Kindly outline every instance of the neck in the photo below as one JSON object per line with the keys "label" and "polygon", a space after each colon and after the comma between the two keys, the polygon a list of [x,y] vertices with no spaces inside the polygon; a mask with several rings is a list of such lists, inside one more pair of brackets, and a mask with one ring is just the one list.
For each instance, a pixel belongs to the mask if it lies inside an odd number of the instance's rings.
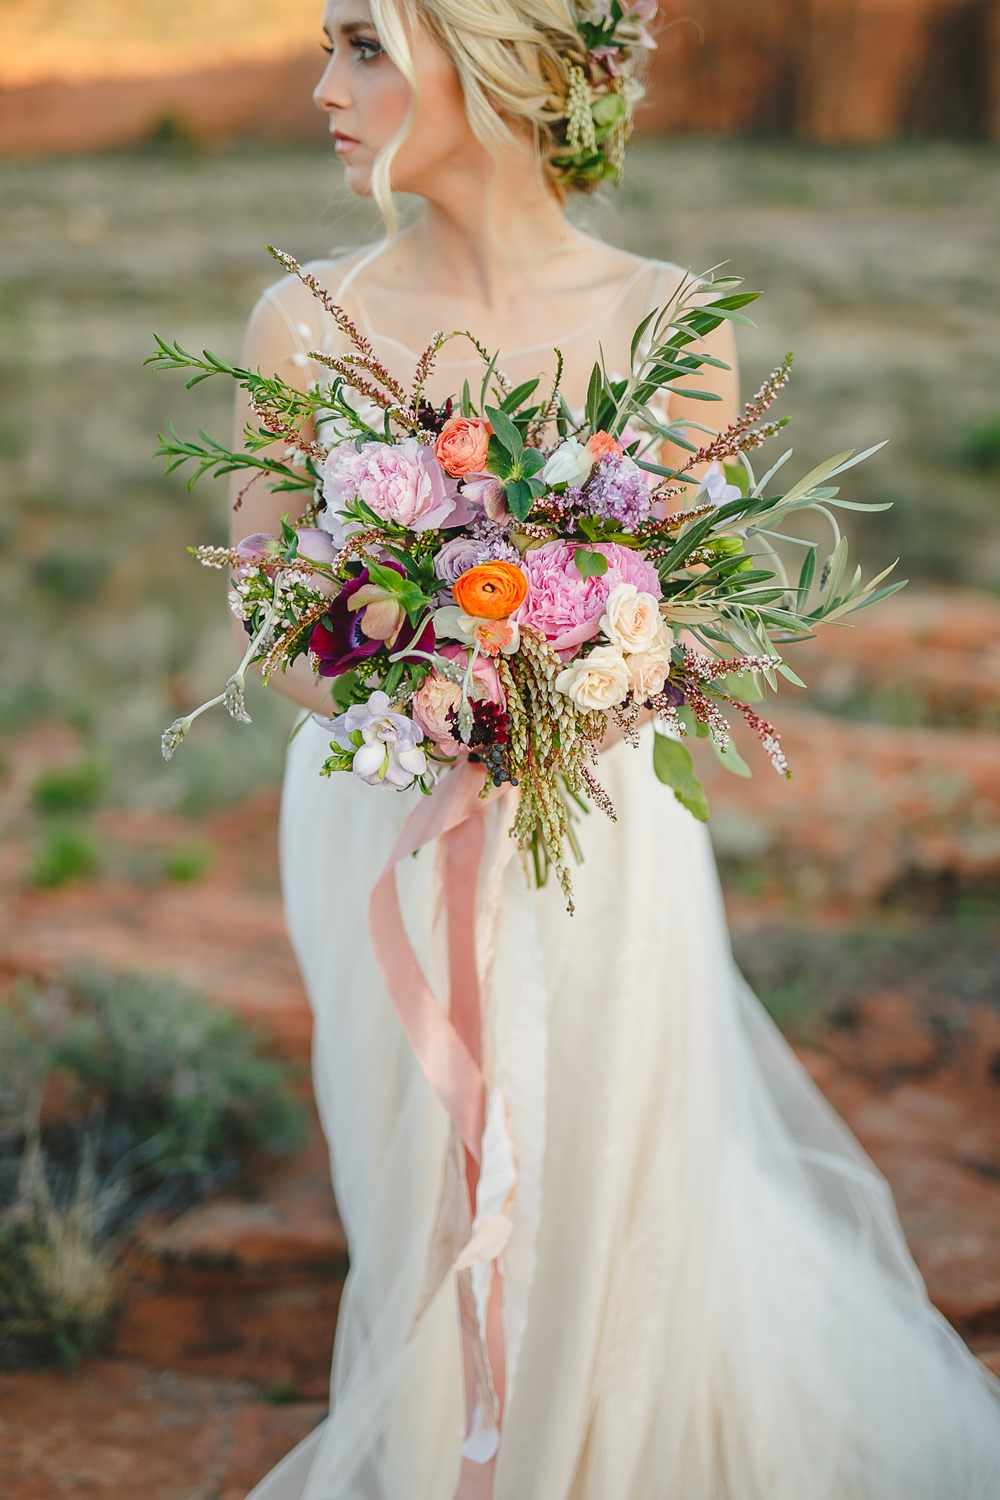
{"label": "neck", "polygon": [[425,212],[408,236],[422,281],[429,293],[443,291],[456,298],[477,302],[488,308],[502,306],[512,285],[551,282],[566,254],[579,245],[580,234],[568,223],[560,205],[536,174],[532,158],[513,148],[501,156],[498,166],[484,150],[471,161],[457,161],[437,177],[425,196]]}

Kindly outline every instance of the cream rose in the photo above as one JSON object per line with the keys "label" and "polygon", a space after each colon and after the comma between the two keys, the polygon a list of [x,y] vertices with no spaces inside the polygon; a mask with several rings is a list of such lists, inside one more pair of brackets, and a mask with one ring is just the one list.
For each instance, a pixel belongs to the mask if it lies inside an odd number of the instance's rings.
{"label": "cream rose", "polygon": [[452,754],[457,748],[457,742],[454,736],[454,721],[447,716],[458,707],[461,697],[461,692],[459,684],[431,671],[412,699],[414,717],[433,741]]}
{"label": "cream rose", "polygon": [[635,584],[624,582],[616,585],[609,593],[599,627],[612,644],[629,653],[648,651],[658,638],[663,627],[658,601],[652,594],[640,591]]}
{"label": "cream rose", "polygon": [[568,697],[582,710],[606,710],[624,701],[630,689],[628,664],[620,651],[614,646],[597,646],[588,654],[577,658],[555,678],[556,689]]}
{"label": "cream rose", "polygon": [[627,659],[630,687],[637,701],[644,702],[662,690],[671,666],[671,632],[665,631],[665,641],[655,643],[647,652],[629,654]]}

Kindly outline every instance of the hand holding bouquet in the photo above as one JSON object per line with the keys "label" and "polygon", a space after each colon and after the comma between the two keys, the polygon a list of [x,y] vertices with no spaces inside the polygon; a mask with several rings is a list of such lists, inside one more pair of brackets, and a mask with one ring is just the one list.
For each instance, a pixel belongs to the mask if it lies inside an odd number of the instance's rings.
{"label": "hand holding bouquet", "polygon": [[[789,376],[790,357],[770,375],[728,430],[666,424],[657,409],[671,392],[711,401],[686,383],[712,360],[695,346],[724,319],[748,322],[741,309],[754,299],[735,278],[685,279],[669,303],[643,320],[631,339],[632,369],[620,379],[594,364],[584,411],[571,411],[560,392],[561,355],[553,388],[540,393],[538,379],[514,387],[471,332],[434,335],[405,390],[321,284],[280,251],[271,252],[320,299],[346,339],[347,353],[311,355],[331,376],[307,389],[157,340],[156,366],[194,370],[188,385],[220,373],[247,390],[256,423],[245,430],[246,450],[234,453],[206,436],[188,443],[171,431],[159,446],[171,469],[193,459],[196,475],[249,469],[251,479],[300,496],[300,515],[277,535],[253,534],[232,548],[196,548],[202,563],[231,571],[230,605],[250,636],[243,660],[218,697],[171,725],[162,738],[168,760],[198,714],[217,702],[248,723],[243,687],[250,667],[259,662],[264,682],[304,654],[331,687],[330,750],[323,773],[352,773],[373,787],[430,791],[460,758],[484,765],[483,795],[509,784],[519,791],[512,832],[540,884],[553,866],[569,901],[568,847],[579,853],[573,819],[588,800],[615,816],[596,774],[598,750],[611,725],[632,742],[641,714],[653,714],[662,731],[653,738],[656,773],[698,818],[708,814],[682,735],[708,736],[726,765],[747,774],[729,739],[733,713],[751,724],[776,770],[788,774],[777,733],[753,706],[783,678],[802,685],[777,648],[902,587],[847,574],[847,545],[833,513],[838,507],[880,509],[842,500],[833,480],[869,454],[840,453],[781,493],[771,483],[790,455],[787,451],[758,479],[749,456],[784,423],[763,419]],[[435,406],[424,394],[437,355],[456,336],[470,340],[483,360],[483,380]],[[784,530],[787,520],[804,509],[818,510],[830,524],[834,544],[821,562],[817,543]],[[801,548],[802,568],[791,578],[775,542]],[[687,455],[676,467],[661,462],[667,440]]]}

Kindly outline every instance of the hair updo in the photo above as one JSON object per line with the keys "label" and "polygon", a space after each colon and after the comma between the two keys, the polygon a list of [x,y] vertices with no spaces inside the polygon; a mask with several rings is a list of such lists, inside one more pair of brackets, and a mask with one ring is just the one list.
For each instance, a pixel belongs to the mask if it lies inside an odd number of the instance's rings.
{"label": "hair updo", "polygon": [[[570,191],[593,191],[601,178],[566,180],[552,160],[566,149],[565,134],[573,68],[587,72],[588,56],[578,24],[601,14],[601,0],[371,0],[371,8],[381,44],[418,96],[407,21],[424,25],[447,53],[458,73],[471,130],[494,156],[503,145],[527,137],[533,140],[538,167],[554,195],[562,202]],[[373,196],[385,220],[394,223],[390,182],[392,160],[410,129],[409,121],[376,160],[372,184]],[[620,90],[629,117],[643,90],[637,73],[643,49],[630,47],[622,54]]]}

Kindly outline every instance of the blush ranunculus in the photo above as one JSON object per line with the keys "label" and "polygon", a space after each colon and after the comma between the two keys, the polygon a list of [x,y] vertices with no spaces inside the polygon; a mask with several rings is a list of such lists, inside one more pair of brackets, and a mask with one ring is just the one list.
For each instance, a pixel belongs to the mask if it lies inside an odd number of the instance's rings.
{"label": "blush ranunculus", "polygon": [[458,607],[467,614],[478,618],[501,619],[511,615],[524,601],[528,591],[528,584],[524,573],[519,565],[497,560],[480,564],[461,574],[452,584],[452,593]]}
{"label": "blush ranunculus", "polygon": [[602,429],[592,435],[585,446],[588,451],[596,461],[610,453],[620,457],[623,452],[622,444]]}
{"label": "blush ranunculus", "polygon": [[528,581],[528,596],[513,616],[520,625],[541,632],[558,653],[569,653],[598,634],[610,593],[619,583],[631,583],[640,591],[659,599],[662,593],[659,577],[654,566],[634,551],[614,543],[600,543],[588,550],[600,552],[608,562],[607,572],[599,576],[581,577],[575,562],[577,544],[560,540],[529,550],[522,559],[522,567]]}
{"label": "blush ranunculus", "polygon": [[365,442],[358,449],[350,442],[332,448],[324,462],[323,495],[334,512],[357,496],[384,520],[397,523],[417,533],[441,526],[455,511],[458,491],[454,481],[448,478],[431,450],[412,437],[395,444]]}
{"label": "blush ranunculus", "polygon": [[483,418],[458,416],[448,419],[444,424],[434,444],[434,453],[443,470],[452,478],[459,479],[485,470],[489,440],[492,433],[491,424]]}

